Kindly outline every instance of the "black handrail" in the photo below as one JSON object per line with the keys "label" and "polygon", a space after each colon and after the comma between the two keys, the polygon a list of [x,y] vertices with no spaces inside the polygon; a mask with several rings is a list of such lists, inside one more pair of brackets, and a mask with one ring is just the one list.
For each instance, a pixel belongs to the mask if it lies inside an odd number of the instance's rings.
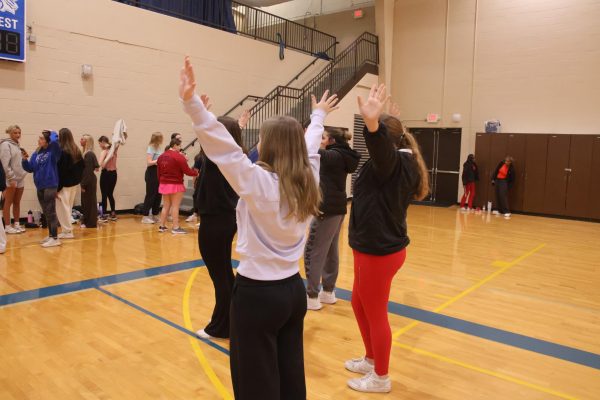
{"label": "black handrail", "polygon": [[375,71],[379,62],[378,39],[376,35],[365,32],[319,73],[301,88],[295,88],[288,86],[278,86],[271,91],[250,110],[251,118],[243,133],[245,145],[249,148],[254,147],[258,141],[258,132],[260,127],[265,120],[276,115],[287,115],[292,116],[302,123],[309,119],[311,110],[310,94],[321,95],[326,89],[342,98],[366,72]]}
{"label": "black handrail", "polygon": [[[144,9],[157,12],[181,19],[224,30],[271,43],[281,44],[277,36],[279,33],[285,47],[316,56],[331,59],[335,58],[335,49],[336,38],[328,34],[269,13],[234,1],[230,1],[232,9],[214,9],[205,5],[199,0],[171,0],[162,2],[162,7],[155,5],[157,1],[149,0],[113,0],[118,2]],[[210,19],[204,14],[211,14]],[[228,1],[224,1],[223,5],[227,5]],[[235,27],[230,26],[233,21]]]}

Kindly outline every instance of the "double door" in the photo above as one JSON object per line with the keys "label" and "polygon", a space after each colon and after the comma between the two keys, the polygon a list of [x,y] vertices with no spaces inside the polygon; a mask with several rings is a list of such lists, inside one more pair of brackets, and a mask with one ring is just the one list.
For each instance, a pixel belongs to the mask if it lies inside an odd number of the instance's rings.
{"label": "double door", "polygon": [[429,202],[442,205],[450,205],[456,203],[458,194],[458,184],[460,177],[460,164],[461,132],[461,128],[411,128],[410,131],[417,141],[421,149],[422,154],[430,175],[430,195],[426,200]]}

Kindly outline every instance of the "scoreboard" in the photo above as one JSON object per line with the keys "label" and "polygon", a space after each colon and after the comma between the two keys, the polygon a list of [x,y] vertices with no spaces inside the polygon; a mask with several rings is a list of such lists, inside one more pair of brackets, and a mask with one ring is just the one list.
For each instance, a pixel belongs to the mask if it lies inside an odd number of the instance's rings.
{"label": "scoreboard", "polygon": [[0,59],[23,62],[25,61],[26,25],[25,0],[0,0]]}

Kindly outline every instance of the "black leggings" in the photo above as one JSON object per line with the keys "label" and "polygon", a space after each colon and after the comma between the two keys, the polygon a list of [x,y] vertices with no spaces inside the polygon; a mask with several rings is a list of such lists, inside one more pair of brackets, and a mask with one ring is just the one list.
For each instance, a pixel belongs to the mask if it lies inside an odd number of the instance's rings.
{"label": "black leggings", "polygon": [[231,301],[230,362],[233,387],[236,400],[306,400],[306,391],[303,352],[303,322],[307,309],[306,290],[299,273],[288,278],[276,281],[257,281],[242,276],[238,273],[236,277]]}
{"label": "black leggings", "polygon": [[112,213],[116,211],[115,206],[115,200],[113,195],[114,191],[117,181],[117,170],[111,171],[103,169],[100,176],[101,201],[102,209],[103,214],[107,212],[107,198],[110,203]]}
{"label": "black leggings", "polygon": [[152,165],[147,167],[145,174],[146,189],[146,193],[144,201],[143,212],[143,216],[148,216],[150,212],[150,209],[152,209],[152,214],[156,216],[159,212],[162,196],[159,192],[159,183],[157,167],[156,165]]}
{"label": "black leggings", "polygon": [[211,215],[204,214],[200,215],[200,226],[198,232],[198,242],[201,256],[207,268],[215,289],[215,305],[210,322],[205,328],[205,332],[214,337],[223,338],[229,338],[230,330],[230,315],[229,315],[234,276],[231,261],[232,241],[237,229],[235,213]]}

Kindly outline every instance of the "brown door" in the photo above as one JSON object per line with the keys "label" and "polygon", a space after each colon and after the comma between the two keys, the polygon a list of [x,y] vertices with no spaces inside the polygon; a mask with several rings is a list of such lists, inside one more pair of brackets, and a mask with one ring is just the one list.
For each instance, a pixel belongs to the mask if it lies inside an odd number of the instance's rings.
{"label": "brown door", "polygon": [[548,135],[548,153],[546,167],[546,182],[544,200],[544,213],[559,215],[565,215],[566,211],[566,197],[569,163],[569,154],[571,135]]}
{"label": "brown door", "polygon": [[436,144],[435,139],[435,129],[431,128],[411,128],[410,130],[420,147],[423,158],[429,172],[430,176],[429,175],[430,192],[429,196],[424,199],[426,201],[434,201],[435,193],[435,179],[434,168]]}
{"label": "brown door", "polygon": [[542,134],[526,134],[525,164],[526,169],[524,182],[525,180],[523,211],[528,212],[540,213],[544,212],[543,204],[545,187],[548,135]]}
{"label": "brown door", "polygon": [[490,176],[494,167],[493,163],[490,159],[491,139],[492,134],[482,133],[476,133],[475,156],[475,161],[479,170],[479,181],[476,185],[476,193],[474,201],[474,207],[482,207],[486,204],[488,200],[491,200],[489,193],[490,193]]}
{"label": "brown door", "polygon": [[593,153],[590,173],[591,177],[589,183],[590,187],[589,198],[589,206],[588,217],[596,219],[600,219],[600,136],[593,136]]}
{"label": "brown door", "polygon": [[593,147],[595,136],[587,135],[571,135],[570,150],[567,193],[566,202],[566,215],[578,217],[588,217],[590,196],[591,170],[593,151]]}
{"label": "brown door", "polygon": [[513,156],[513,167],[515,171],[515,175],[513,184],[509,191],[509,206],[511,210],[518,211],[523,211],[525,166],[525,160],[526,136],[522,134],[506,134],[507,138],[507,155]]}
{"label": "brown door", "polygon": [[[491,182],[492,175],[499,163],[504,160],[507,155],[507,144],[508,134],[492,134],[491,149],[490,156],[491,168],[490,172],[486,178]],[[495,190],[494,185],[490,187],[489,199],[493,204],[494,209],[497,208],[497,200],[495,194]]]}

